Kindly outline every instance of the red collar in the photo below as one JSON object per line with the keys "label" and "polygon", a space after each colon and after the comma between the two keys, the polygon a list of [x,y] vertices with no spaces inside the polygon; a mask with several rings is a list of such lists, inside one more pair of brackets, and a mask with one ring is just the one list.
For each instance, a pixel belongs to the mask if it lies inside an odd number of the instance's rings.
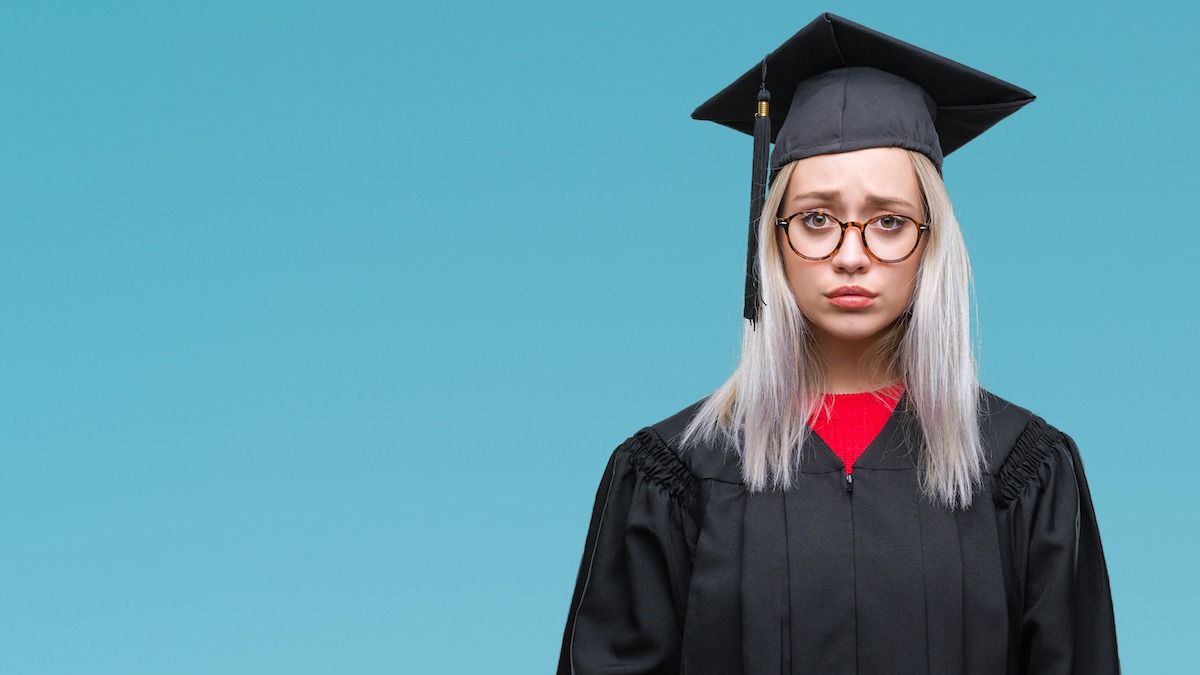
{"label": "red collar", "polygon": [[[905,386],[901,383],[872,391],[843,394],[824,393],[822,406],[808,421],[810,426],[844,463],[847,475],[852,472],[853,464],[878,434],[891,416]],[[875,396],[876,392],[883,396],[885,400],[878,400]]]}

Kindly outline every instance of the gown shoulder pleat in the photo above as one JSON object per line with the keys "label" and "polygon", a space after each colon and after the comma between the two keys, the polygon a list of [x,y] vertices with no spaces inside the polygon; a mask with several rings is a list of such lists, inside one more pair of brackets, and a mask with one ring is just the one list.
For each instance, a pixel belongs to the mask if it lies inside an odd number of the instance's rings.
{"label": "gown shoulder pleat", "polygon": [[626,441],[618,451],[625,450],[628,454],[629,463],[641,474],[642,479],[660,487],[681,507],[694,517],[698,507],[697,481],[681,458],[651,428],[643,428]]}
{"label": "gown shoulder pleat", "polygon": [[995,495],[998,505],[1003,506],[1011,503],[1022,495],[1027,487],[1045,479],[1049,472],[1053,470],[1055,462],[1061,457],[1063,434],[1052,427],[1040,416],[1033,415],[1009,452],[997,475],[997,489]]}
{"label": "gown shoulder pleat", "polygon": [[678,672],[683,625],[698,532],[699,482],[678,455],[653,428],[644,427],[625,440],[612,452],[598,487],[561,646],[557,674],[565,675]]}

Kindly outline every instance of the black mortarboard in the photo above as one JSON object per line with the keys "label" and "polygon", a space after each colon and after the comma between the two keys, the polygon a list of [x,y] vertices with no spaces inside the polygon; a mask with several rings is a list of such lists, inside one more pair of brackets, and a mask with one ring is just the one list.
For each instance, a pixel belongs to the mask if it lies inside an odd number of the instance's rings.
{"label": "black mortarboard", "polygon": [[[942,159],[1036,97],[1026,90],[959,63],[825,11],[757,64],[691,113],[693,119],[714,121],[755,137],[744,315],[754,325],[760,303],[755,261],[757,246],[757,221],[763,207],[768,180],[768,151],[772,182],[776,171],[791,161],[815,155],[875,147],[894,146],[920,151],[941,171]],[[771,97],[786,104],[770,109]]]}

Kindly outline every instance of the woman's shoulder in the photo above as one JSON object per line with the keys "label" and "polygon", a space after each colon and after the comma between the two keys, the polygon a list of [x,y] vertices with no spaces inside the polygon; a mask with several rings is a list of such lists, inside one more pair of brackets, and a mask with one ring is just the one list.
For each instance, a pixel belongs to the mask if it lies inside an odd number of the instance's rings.
{"label": "woman's shoulder", "polygon": [[742,484],[739,462],[735,449],[728,444],[715,445],[700,439],[694,439],[685,445],[682,441],[683,432],[707,399],[706,396],[636,430],[615,449],[614,456],[627,458],[630,466],[638,469],[641,475],[666,487],[678,489],[682,486],[689,491],[698,490],[702,481],[712,479],[729,483]]}
{"label": "woman's shoulder", "polygon": [[725,482],[741,484],[741,477],[736,450],[728,444],[712,444],[699,439],[694,440],[685,445],[681,442],[684,431],[708,398],[705,396],[646,426],[642,431],[650,434],[697,480],[713,479]]}
{"label": "woman's shoulder", "polygon": [[1029,409],[1016,404],[985,389],[981,414],[985,422],[983,426],[985,444],[989,450],[989,472],[995,476],[996,486],[995,499],[1000,503],[1010,503],[1032,486],[1043,482],[1060,467],[1077,472],[1078,454],[1077,447],[1069,435]]}
{"label": "woman's shoulder", "polygon": [[988,453],[989,473],[996,474],[1009,457],[1018,440],[1025,431],[1035,414],[1029,409],[1000,396],[985,388],[981,388],[980,404],[979,408],[981,439]]}

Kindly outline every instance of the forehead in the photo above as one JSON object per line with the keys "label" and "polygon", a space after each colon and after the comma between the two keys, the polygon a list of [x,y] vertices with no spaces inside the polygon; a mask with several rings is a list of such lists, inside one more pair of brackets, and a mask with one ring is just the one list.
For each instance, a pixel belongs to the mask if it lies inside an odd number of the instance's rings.
{"label": "forehead", "polygon": [[894,197],[919,200],[920,187],[914,167],[905,149],[892,147],[866,148],[850,152],[817,155],[798,160],[788,183],[788,196],[809,192],[835,192],[847,200],[871,196]]}

